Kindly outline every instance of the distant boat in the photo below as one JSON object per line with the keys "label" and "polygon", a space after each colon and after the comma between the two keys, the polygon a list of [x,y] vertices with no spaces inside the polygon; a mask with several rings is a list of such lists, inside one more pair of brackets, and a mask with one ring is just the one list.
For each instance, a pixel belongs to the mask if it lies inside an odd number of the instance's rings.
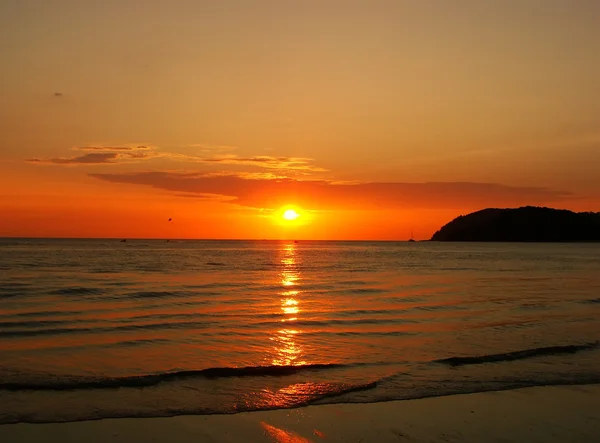
{"label": "distant boat", "polygon": [[409,240],[407,241],[410,242],[416,242],[416,240],[414,240],[414,235],[412,229],[411,231],[411,236]]}
{"label": "distant boat", "polygon": [[124,239],[122,240],[121,241],[121,242],[125,242],[128,240]]}

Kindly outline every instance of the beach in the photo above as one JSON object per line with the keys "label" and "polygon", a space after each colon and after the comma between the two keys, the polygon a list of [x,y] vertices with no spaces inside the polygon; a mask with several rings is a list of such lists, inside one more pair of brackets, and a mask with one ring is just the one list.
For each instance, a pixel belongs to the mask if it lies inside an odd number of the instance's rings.
{"label": "beach", "polygon": [[198,442],[268,442],[285,443],[350,442],[552,442],[596,442],[600,433],[600,384],[591,385],[538,387],[410,400],[362,404],[334,404],[224,415],[182,416],[162,418],[108,419],[90,421],[43,424],[17,424],[0,426],[0,440],[7,443],[65,442],[173,442],[177,443]]}

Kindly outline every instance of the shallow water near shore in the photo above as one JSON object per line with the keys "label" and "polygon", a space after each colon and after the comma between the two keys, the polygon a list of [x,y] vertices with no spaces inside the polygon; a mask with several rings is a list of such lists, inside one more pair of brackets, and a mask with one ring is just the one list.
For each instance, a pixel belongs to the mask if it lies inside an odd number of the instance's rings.
{"label": "shallow water near shore", "polygon": [[0,423],[69,421],[100,418],[225,413],[335,402],[371,402],[551,384],[600,383],[600,296],[600,244],[452,244],[448,243],[209,241],[0,239]]}

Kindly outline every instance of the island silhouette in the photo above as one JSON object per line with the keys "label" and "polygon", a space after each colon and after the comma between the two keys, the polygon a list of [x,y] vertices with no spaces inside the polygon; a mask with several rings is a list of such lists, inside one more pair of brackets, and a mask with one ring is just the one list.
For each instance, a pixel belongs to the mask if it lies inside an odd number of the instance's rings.
{"label": "island silhouette", "polygon": [[486,242],[600,242],[600,213],[588,212],[577,213],[569,210],[527,206],[526,207],[501,209],[497,208],[489,208],[458,217],[445,225],[432,236],[431,241],[463,241]]}

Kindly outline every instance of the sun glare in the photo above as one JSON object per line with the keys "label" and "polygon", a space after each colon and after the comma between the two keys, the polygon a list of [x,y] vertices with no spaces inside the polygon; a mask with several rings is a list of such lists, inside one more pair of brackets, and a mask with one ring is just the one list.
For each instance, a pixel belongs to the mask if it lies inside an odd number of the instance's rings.
{"label": "sun glare", "polygon": [[296,219],[301,215],[292,209],[288,209],[282,215],[284,219],[291,221]]}

